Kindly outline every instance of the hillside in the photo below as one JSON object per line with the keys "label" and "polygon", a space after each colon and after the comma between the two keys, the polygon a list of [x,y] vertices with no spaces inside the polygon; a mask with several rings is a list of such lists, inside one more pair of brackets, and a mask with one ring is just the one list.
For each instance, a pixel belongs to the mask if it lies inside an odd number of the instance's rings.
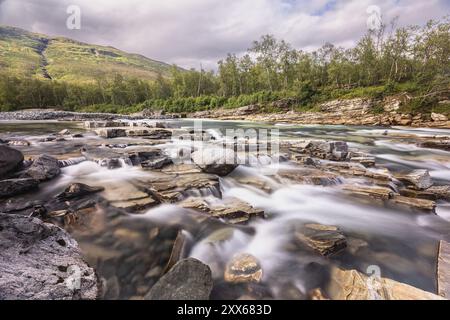
{"label": "hillside", "polygon": [[126,78],[138,78],[144,80],[154,80],[160,72],[166,78],[169,74],[171,66],[165,63],[149,59],[143,56],[124,52],[115,48],[88,44],[61,37],[52,37],[41,34],[32,33],[18,28],[6,26],[0,26],[0,72],[19,77],[31,77],[41,79],[47,78],[69,82],[89,82],[99,78],[110,79],[119,73]]}

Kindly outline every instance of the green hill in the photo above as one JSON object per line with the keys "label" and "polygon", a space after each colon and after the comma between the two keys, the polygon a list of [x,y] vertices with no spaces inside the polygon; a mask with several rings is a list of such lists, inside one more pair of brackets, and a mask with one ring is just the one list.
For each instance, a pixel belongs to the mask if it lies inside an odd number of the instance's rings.
{"label": "green hill", "polygon": [[119,73],[125,78],[138,78],[144,80],[153,80],[160,74],[165,77],[169,76],[171,66],[165,63],[149,59],[141,55],[127,53],[112,47],[108,47],[88,44],[61,37],[52,37],[41,34],[33,33],[18,28],[0,25],[0,72],[19,77],[30,77],[40,79],[50,78],[56,80],[62,80],[69,82],[85,83],[100,78],[110,79]]}

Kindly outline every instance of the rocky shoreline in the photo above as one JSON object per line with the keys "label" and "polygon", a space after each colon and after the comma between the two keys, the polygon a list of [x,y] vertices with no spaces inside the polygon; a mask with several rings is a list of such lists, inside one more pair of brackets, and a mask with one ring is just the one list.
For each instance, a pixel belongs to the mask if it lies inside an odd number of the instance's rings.
{"label": "rocky shoreline", "polygon": [[[74,134],[67,130],[55,132],[46,139],[39,138],[31,142],[18,144],[18,140],[1,139],[0,149],[0,268],[7,276],[0,276],[0,299],[207,299],[211,298],[234,299],[430,299],[448,298],[448,243],[443,239],[435,260],[440,262],[435,272],[439,290],[435,294],[385,277],[372,278],[362,272],[335,263],[334,257],[360,250],[351,236],[337,226],[317,223],[292,223],[289,231],[292,237],[286,246],[300,255],[315,257],[307,269],[312,273],[325,274],[326,284],[308,284],[306,292],[292,287],[273,290],[266,284],[264,263],[252,254],[243,252],[221,258],[221,244],[231,239],[235,233],[254,234],[252,222],[270,220],[272,214],[232,196],[222,200],[223,180],[226,176],[271,195],[273,185],[263,178],[233,175],[240,165],[225,160],[226,156],[238,157],[242,154],[232,144],[230,153],[220,154],[210,151],[223,143],[214,139],[206,132],[196,132],[174,127],[163,121],[142,121],[122,122],[110,117],[101,122],[69,113],[65,119],[84,119],[86,132]],[[437,185],[427,170],[414,170],[399,175],[377,164],[374,156],[352,148],[345,141],[308,139],[281,142],[277,157],[281,163],[294,165],[294,169],[282,168],[270,179],[280,185],[331,186],[343,195],[348,195],[353,203],[369,204],[386,209],[403,210],[409,214],[434,214],[438,201],[450,201],[450,186]],[[120,168],[139,169],[137,173],[128,170],[126,179],[105,184],[74,182],[64,184],[62,190],[56,189],[39,199],[27,198],[29,194],[48,188],[49,184],[62,176],[63,168],[91,162],[98,172],[102,168],[114,175]],[[182,136],[184,140],[195,140],[200,134],[206,147],[188,147],[193,163],[181,164],[162,145],[169,142],[174,135]],[[450,149],[450,137],[399,136],[387,131],[386,137],[408,139],[417,144],[446,151]],[[189,256],[194,238],[217,258],[212,263],[202,262]],[[182,215],[165,217],[164,224],[148,215],[147,210],[160,207],[176,206]],[[42,146],[49,151],[45,154],[35,155],[35,149]],[[71,270],[82,270],[74,285]],[[46,268],[44,274],[39,273],[43,264]],[[79,140],[92,135],[95,139]],[[63,154],[56,146],[65,147]],[[323,265],[313,261],[327,261]],[[259,143],[246,140],[245,144]]]}

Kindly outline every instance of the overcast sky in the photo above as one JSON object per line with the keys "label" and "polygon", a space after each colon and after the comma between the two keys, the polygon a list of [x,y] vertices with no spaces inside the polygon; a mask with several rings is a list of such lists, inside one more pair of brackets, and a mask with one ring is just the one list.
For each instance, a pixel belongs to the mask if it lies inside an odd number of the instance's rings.
{"label": "overcast sky", "polygon": [[[367,31],[368,7],[374,5],[379,6],[384,22],[389,22],[394,16],[399,16],[399,25],[422,24],[428,20],[450,14],[450,0],[317,0],[313,1],[299,0],[0,0],[0,24],[18,26],[31,31],[54,35],[62,35],[85,42],[112,46],[127,51],[142,54],[150,58],[177,64],[183,67],[199,67],[200,63],[210,68],[215,68],[216,61],[230,52],[240,54],[250,46],[252,41],[264,34],[272,34],[289,42],[298,49],[311,50],[329,42],[346,47],[353,45],[358,38]],[[81,30],[70,30],[66,28],[67,7],[73,4],[81,8]]]}

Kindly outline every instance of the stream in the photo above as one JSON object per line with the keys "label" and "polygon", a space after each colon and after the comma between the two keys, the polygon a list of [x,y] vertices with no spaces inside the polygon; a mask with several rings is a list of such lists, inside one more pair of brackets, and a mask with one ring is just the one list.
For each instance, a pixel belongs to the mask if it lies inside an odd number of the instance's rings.
{"label": "stream", "polygon": [[[90,225],[67,229],[79,242],[87,261],[95,268],[103,280],[111,289],[105,298],[129,299],[142,297],[151,285],[156,281],[169,257],[171,244],[181,228],[187,240],[183,256],[197,258],[211,267],[216,285],[212,295],[213,299],[240,298],[241,292],[223,281],[224,265],[237,253],[248,253],[259,259],[263,272],[260,297],[301,299],[308,290],[324,286],[328,280],[326,270],[332,265],[367,273],[372,266],[378,267],[382,276],[431,292],[436,292],[436,255],[439,240],[450,241],[450,202],[437,200],[436,215],[383,206],[376,202],[358,200],[342,191],[341,184],[365,184],[364,177],[340,177],[340,184],[316,185],[280,181],[257,167],[241,165],[227,176],[220,178],[221,199],[216,193],[203,190],[190,193],[190,197],[203,199],[209,203],[226,204],[228,199],[239,199],[265,212],[266,219],[252,219],[247,225],[232,225],[223,220],[200,217],[198,213],[174,203],[167,203],[156,205],[139,213],[118,214],[116,210],[108,211],[107,206],[96,205]],[[374,156],[376,161],[375,171],[386,168],[392,173],[406,173],[415,169],[427,169],[436,186],[450,185],[450,152],[419,147],[415,142],[415,137],[450,136],[450,130],[397,127],[302,125],[272,124],[232,121],[215,121],[203,120],[203,129],[217,141],[223,140],[226,129],[277,129],[280,141],[294,141],[308,139],[346,141],[349,147]],[[16,146],[27,158],[44,153],[63,159],[79,158],[79,149],[86,145],[98,148],[103,144],[123,144],[135,149],[150,146],[160,148],[170,153],[174,146],[173,141],[150,141],[142,137],[103,139],[88,131],[78,122],[34,121],[0,122],[0,139],[5,140],[27,140],[31,145]],[[41,185],[38,191],[21,196],[18,201],[44,200],[53,197],[74,182],[106,187],[100,195],[110,199],[121,196],[127,185],[156,177],[155,172],[127,164],[113,171],[90,160],[63,168],[60,176]],[[293,242],[295,226],[313,223],[339,227],[347,239],[347,250],[326,258],[298,247]],[[84,135],[80,138],[57,142],[42,142],[43,138],[63,129]],[[194,125],[193,119],[166,120],[170,127],[189,129]],[[301,165],[292,161],[280,162],[278,170],[285,172],[301,172]],[[258,181],[263,187],[247,181]],[[212,241],[218,234],[221,241]]]}

